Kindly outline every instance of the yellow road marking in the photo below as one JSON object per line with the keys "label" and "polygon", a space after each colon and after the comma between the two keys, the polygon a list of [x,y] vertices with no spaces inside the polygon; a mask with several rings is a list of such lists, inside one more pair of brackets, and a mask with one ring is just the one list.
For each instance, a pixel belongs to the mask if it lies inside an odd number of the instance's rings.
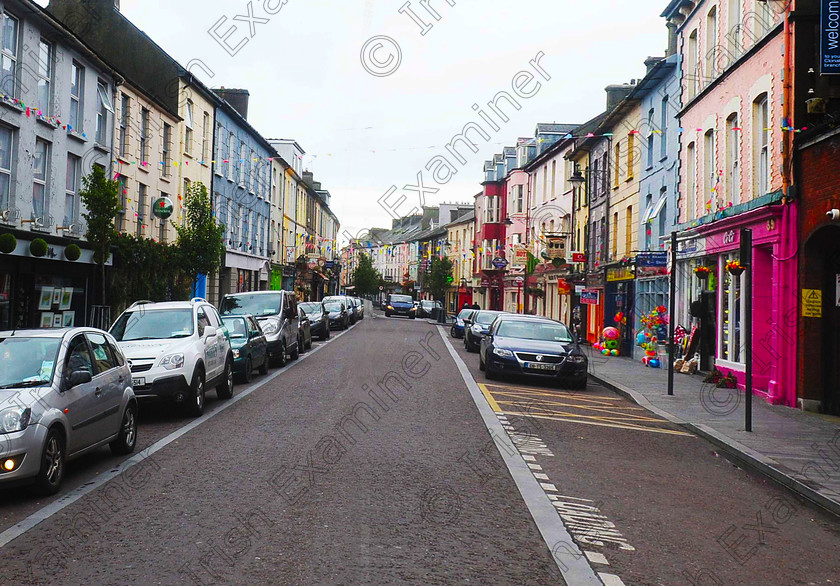
{"label": "yellow road marking", "polygon": [[[578,403],[572,402],[568,402],[549,401],[545,399],[523,396],[516,393],[508,393],[496,391],[492,394],[509,397],[517,397],[523,399],[528,398],[531,402],[548,405],[554,405],[579,406],[582,408],[608,408],[617,410],[636,411],[643,411],[643,407],[629,406],[617,406],[608,403],[595,401],[585,401]],[[561,396],[552,397],[560,400],[565,398]]]}
{"label": "yellow road marking", "polygon": [[695,437],[694,435],[686,432],[665,429],[653,428],[649,428],[641,426],[634,426],[609,423],[592,421],[586,421],[578,419],[569,419],[561,417],[556,417],[541,415],[534,415],[529,413],[507,412],[501,412],[506,415],[513,415],[538,418],[558,421],[562,421],[582,424],[631,430],[682,436]]}
{"label": "yellow road marking", "polygon": [[566,396],[584,399],[594,398],[612,401],[622,401],[621,397],[610,396],[604,395],[592,394],[587,391],[570,392],[556,391],[549,391],[545,388],[528,387],[494,384],[486,384],[487,387],[493,387],[513,391],[518,391],[533,392],[533,394],[541,394],[551,396]]}
{"label": "yellow road marking", "polygon": [[488,390],[486,385],[481,383],[477,383],[480,389],[488,402],[488,403],[492,410],[496,413],[501,413],[501,409],[492,394]]}
{"label": "yellow road marking", "polygon": [[[527,412],[532,412],[540,413],[544,415],[559,415],[590,420],[607,421],[616,421],[623,422],[627,425],[635,425],[635,421],[656,423],[660,422],[665,423],[666,421],[661,419],[647,418],[628,418],[620,416],[611,417],[606,415],[599,415],[581,414],[565,411],[541,410],[538,408]],[[499,402],[508,405],[521,406],[521,404],[512,402]]]}

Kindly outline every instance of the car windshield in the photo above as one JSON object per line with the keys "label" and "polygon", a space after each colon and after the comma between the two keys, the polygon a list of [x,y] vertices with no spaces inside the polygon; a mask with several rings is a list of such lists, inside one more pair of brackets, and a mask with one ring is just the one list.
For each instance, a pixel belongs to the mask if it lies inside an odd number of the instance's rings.
{"label": "car windshield", "polygon": [[324,306],[327,311],[331,313],[337,314],[341,312],[341,304],[339,303],[326,303]]}
{"label": "car windshield", "polygon": [[222,302],[221,307],[221,315],[235,315],[250,314],[257,317],[269,316],[278,314],[280,309],[282,298],[281,292],[274,294],[243,294],[225,297]]}
{"label": "car windshield", "polygon": [[193,312],[192,308],[151,310],[142,309],[123,313],[109,331],[117,341],[130,341],[181,338],[190,336],[194,333]]}
{"label": "car windshield", "polygon": [[481,325],[490,325],[495,319],[499,314],[497,313],[479,312],[474,321]]}
{"label": "car windshield", "polygon": [[390,295],[390,303],[407,303],[411,304],[413,301],[411,297],[406,295]]}
{"label": "car windshield", "polygon": [[313,302],[306,302],[302,303],[299,303],[299,307],[308,315],[317,315],[321,313],[321,309],[322,307],[321,303]]}
{"label": "car windshield", "polygon": [[470,309],[462,309],[459,313],[457,317],[462,320],[464,319],[471,314],[474,310]]}
{"label": "car windshield", "polygon": [[423,307],[434,307],[436,304],[432,301],[427,300],[424,300],[420,302]]}
{"label": "car windshield", "polygon": [[543,341],[562,342],[572,342],[572,337],[568,329],[565,325],[557,323],[541,322],[530,322],[524,321],[503,321],[499,326],[496,335],[500,337],[505,337]]}
{"label": "car windshield", "polygon": [[0,389],[41,386],[51,384],[61,340],[57,338],[29,337],[9,337],[0,339]]}
{"label": "car windshield", "polygon": [[230,339],[247,338],[247,326],[244,318],[230,317],[226,317],[222,319],[223,325],[228,328]]}

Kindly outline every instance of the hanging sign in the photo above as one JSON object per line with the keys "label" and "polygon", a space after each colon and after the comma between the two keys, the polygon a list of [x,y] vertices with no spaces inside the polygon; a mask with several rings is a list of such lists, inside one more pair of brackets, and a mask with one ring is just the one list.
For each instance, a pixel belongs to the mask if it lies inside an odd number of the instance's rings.
{"label": "hanging sign", "polygon": [[599,291],[595,290],[583,290],[580,294],[580,301],[582,304],[593,305],[599,305]]}
{"label": "hanging sign", "polygon": [[840,3],[836,0],[822,0],[820,24],[820,74],[840,74]]}
{"label": "hanging sign", "polygon": [[572,252],[571,256],[572,262],[577,263],[585,263],[586,261],[586,257],[585,253],[579,252]]}
{"label": "hanging sign", "polygon": [[523,266],[527,263],[528,257],[528,249],[523,246],[519,246],[514,250],[514,254],[513,265],[518,266]]}
{"label": "hanging sign", "polygon": [[169,198],[164,196],[156,199],[153,203],[152,208],[152,212],[154,216],[160,219],[168,219],[172,214],[174,210],[174,206],[173,201]]}
{"label": "hanging sign", "polygon": [[503,269],[508,266],[508,262],[505,258],[501,257],[497,257],[493,259],[491,264],[496,268],[499,269]]}
{"label": "hanging sign", "polygon": [[802,289],[802,316],[820,318],[822,317],[822,291],[818,289]]}

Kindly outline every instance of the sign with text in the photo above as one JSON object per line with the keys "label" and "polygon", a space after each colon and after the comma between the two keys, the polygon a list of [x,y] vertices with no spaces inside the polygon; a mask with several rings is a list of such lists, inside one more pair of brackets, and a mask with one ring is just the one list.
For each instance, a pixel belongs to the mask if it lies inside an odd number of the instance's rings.
{"label": "sign with text", "polygon": [[635,272],[633,268],[628,266],[622,267],[611,267],[607,269],[606,281],[610,282],[632,280],[635,278]]}
{"label": "sign with text", "polygon": [[820,24],[820,74],[840,74],[840,0],[822,0]]}
{"label": "sign with text", "polygon": [[802,317],[813,317],[818,318],[822,317],[822,291],[818,289],[802,289]]}
{"label": "sign with text", "polygon": [[523,266],[527,263],[528,257],[528,251],[526,247],[522,246],[519,246],[514,249],[513,265],[519,266]]}
{"label": "sign with text", "polygon": [[637,267],[667,267],[667,257],[668,253],[664,251],[656,251],[654,252],[641,252],[636,254],[636,263]]}
{"label": "sign with text", "polygon": [[580,294],[580,300],[582,304],[593,305],[599,305],[599,290],[583,290]]}
{"label": "sign with text", "polygon": [[571,262],[576,263],[585,263],[586,261],[586,254],[581,252],[572,252],[571,255]]}

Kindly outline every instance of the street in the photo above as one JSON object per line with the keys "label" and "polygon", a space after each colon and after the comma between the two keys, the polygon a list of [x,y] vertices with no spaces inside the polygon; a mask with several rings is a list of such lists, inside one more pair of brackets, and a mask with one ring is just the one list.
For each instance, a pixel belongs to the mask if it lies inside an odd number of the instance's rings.
{"label": "street", "polygon": [[[488,381],[478,369],[478,360],[445,330],[422,320],[392,319],[371,310],[368,317],[289,364],[236,389],[233,400],[219,403],[210,392],[205,415],[194,420],[168,413],[164,407],[141,407],[138,451],[130,457],[111,457],[105,449],[70,464],[62,493],[42,500],[23,487],[0,492],[0,537],[5,583],[121,584],[232,583],[354,584],[358,583],[631,584],[828,584],[840,581],[840,522],[761,476],[736,467],[706,442],[593,382],[584,392],[516,380]],[[573,542],[555,538],[567,531]],[[549,502],[557,515],[544,515]]]}

